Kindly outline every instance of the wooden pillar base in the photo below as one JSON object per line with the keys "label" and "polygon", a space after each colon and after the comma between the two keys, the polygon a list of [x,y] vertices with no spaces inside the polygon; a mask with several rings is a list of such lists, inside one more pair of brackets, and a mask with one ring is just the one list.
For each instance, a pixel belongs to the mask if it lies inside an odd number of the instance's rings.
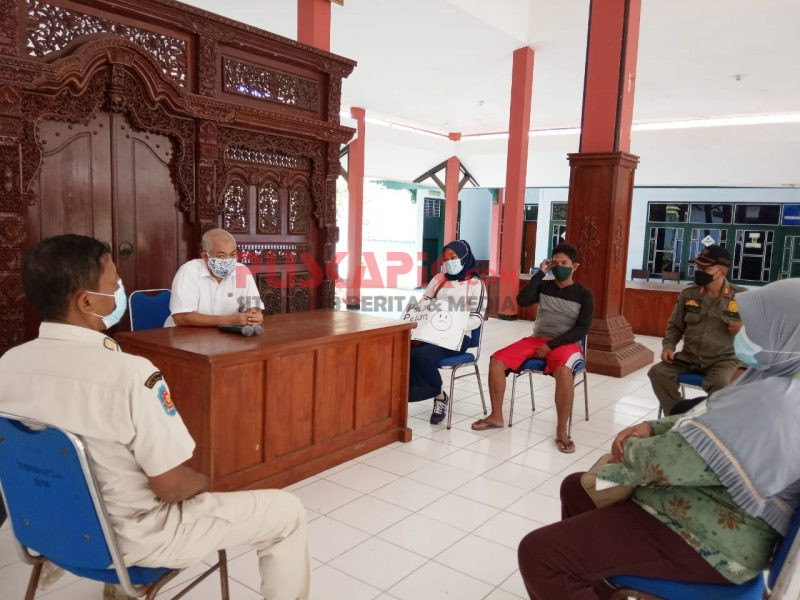
{"label": "wooden pillar base", "polygon": [[653,351],[636,342],[632,329],[625,317],[620,315],[603,319],[594,319],[588,335],[587,362],[587,368],[589,372],[615,377],[623,377],[635,371],[652,363],[654,359]]}

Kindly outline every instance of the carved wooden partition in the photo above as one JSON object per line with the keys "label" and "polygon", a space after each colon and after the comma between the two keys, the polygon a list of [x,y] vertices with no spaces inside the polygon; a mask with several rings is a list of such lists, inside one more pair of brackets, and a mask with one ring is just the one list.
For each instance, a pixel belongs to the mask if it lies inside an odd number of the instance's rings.
{"label": "carved wooden partition", "polygon": [[92,235],[109,243],[128,290],[169,286],[177,266],[197,255],[201,233],[219,225],[233,232],[254,272],[269,312],[286,312],[333,306],[334,288],[318,267],[333,258],[338,234],[335,217],[335,183],[339,170],[339,148],[354,132],[340,124],[341,83],[356,63],[170,0],[0,0],[0,335],[0,353],[34,335],[38,319],[24,300],[19,269],[21,252],[44,237],[70,232]]}

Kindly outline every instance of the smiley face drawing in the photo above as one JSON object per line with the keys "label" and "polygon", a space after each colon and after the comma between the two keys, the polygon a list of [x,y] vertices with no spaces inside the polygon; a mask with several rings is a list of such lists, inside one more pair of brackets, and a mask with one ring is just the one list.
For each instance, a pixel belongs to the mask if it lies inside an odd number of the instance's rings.
{"label": "smiley face drawing", "polygon": [[432,327],[438,331],[445,331],[451,327],[452,323],[452,318],[449,313],[440,311],[433,315],[430,322]]}

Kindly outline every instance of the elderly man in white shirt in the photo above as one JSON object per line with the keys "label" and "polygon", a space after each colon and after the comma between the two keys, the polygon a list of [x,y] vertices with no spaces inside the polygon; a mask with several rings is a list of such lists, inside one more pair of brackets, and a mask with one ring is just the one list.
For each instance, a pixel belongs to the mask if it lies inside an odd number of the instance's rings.
{"label": "elderly man in white shirt", "polygon": [[221,325],[253,325],[262,323],[264,307],[254,280],[247,267],[236,262],[237,244],[232,235],[223,229],[212,229],[203,234],[201,258],[192,260],[181,266],[173,279],[170,306],[171,316],[164,325],[211,327]]}

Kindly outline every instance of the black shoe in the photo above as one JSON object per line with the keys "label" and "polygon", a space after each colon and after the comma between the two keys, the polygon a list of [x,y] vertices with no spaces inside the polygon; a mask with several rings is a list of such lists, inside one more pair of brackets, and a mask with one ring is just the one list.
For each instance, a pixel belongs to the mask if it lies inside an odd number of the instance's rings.
{"label": "black shoe", "polygon": [[447,406],[448,402],[448,398],[446,393],[444,393],[444,398],[442,399],[434,398],[434,402],[433,409],[430,419],[430,423],[435,424],[440,424],[444,419],[446,415]]}

